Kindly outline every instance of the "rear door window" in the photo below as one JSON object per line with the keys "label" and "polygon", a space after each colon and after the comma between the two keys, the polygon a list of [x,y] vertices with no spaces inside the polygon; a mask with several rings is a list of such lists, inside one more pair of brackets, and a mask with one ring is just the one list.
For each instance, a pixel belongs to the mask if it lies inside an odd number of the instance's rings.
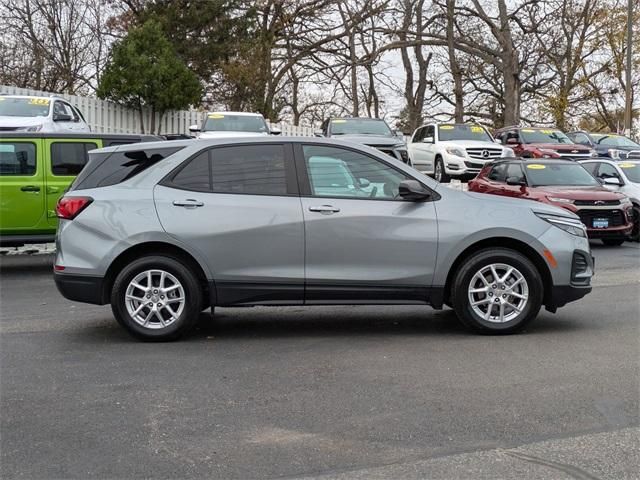
{"label": "rear door window", "polygon": [[31,176],[35,175],[37,169],[36,156],[36,147],[34,143],[28,142],[4,142],[0,144],[0,176]]}
{"label": "rear door window", "polygon": [[487,177],[491,180],[495,182],[505,182],[506,178],[507,164],[503,163],[494,166],[491,170]]}
{"label": "rear door window", "polygon": [[97,144],[93,142],[55,142],[51,144],[51,173],[56,176],[77,176],[88,162],[88,152],[98,148]]}
{"label": "rear door window", "polygon": [[[297,194],[297,185],[292,157],[288,153],[290,146],[279,144],[269,144],[267,145],[242,145],[209,149],[188,161],[165,185],[186,190],[208,191],[214,193],[283,196]],[[205,157],[208,153],[208,162]]]}

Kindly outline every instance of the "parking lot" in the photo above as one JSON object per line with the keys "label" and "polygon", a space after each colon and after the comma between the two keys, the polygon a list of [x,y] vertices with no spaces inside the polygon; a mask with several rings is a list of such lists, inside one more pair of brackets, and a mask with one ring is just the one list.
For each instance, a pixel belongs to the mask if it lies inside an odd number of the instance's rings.
{"label": "parking lot", "polygon": [[18,255],[1,257],[1,346],[2,476],[6,478],[452,478],[637,478],[640,374],[640,247],[630,243],[616,249],[593,243],[596,268],[593,293],[553,314],[543,312],[524,334],[502,337],[472,335],[457,324],[451,310],[435,311],[425,307],[362,307],[218,309],[215,321],[204,315],[195,333],[178,343],[147,344],[134,341],[114,322],[110,308],[70,303],[57,294],[51,275],[52,255]]}

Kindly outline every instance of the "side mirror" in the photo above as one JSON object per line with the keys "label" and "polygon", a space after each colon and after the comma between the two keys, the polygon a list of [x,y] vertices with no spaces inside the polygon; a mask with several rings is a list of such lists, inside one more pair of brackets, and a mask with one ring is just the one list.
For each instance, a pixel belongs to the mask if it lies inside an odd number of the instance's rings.
{"label": "side mirror", "polygon": [[426,137],[421,141],[424,143],[434,143],[434,137]]}
{"label": "side mirror", "polygon": [[275,127],[271,127],[273,128],[270,128],[270,134],[273,135],[281,135],[282,133],[281,129]]}
{"label": "side mirror", "polygon": [[523,177],[511,176],[513,177],[508,177],[506,180],[507,185],[516,186],[526,186],[526,182],[521,178]]}
{"label": "side mirror", "polygon": [[189,131],[189,132],[196,133],[200,132],[200,126],[198,125],[192,125],[188,127]]}
{"label": "side mirror", "polygon": [[66,114],[54,114],[53,116],[53,120],[54,122],[65,121],[72,121],[73,119],[74,118],[70,115]]}
{"label": "side mirror", "polygon": [[431,192],[425,188],[422,184],[415,180],[403,180],[399,185],[399,195],[404,199],[410,201],[423,201],[429,199],[431,196]]}
{"label": "side mirror", "polygon": [[516,145],[520,143],[519,142],[517,138],[515,138],[511,137],[506,140],[506,144],[512,145]]}
{"label": "side mirror", "polygon": [[613,177],[605,177],[607,178],[602,178],[602,181],[604,185],[617,186],[621,186],[621,181],[619,178]]}
{"label": "side mirror", "polygon": [[404,133],[400,130],[394,130],[393,132],[395,136],[399,138],[404,139]]}
{"label": "side mirror", "polygon": [[362,188],[367,188],[369,185],[370,187],[370,181],[367,179],[363,178],[359,178],[358,181],[359,186]]}
{"label": "side mirror", "polygon": [[494,143],[498,144],[502,144],[501,140],[499,139],[494,139]]}

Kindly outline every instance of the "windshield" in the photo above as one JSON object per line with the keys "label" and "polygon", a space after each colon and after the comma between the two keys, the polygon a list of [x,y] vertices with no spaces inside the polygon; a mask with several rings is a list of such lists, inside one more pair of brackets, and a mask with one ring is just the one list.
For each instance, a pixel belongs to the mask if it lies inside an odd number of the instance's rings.
{"label": "windshield", "polygon": [[201,131],[218,131],[241,132],[247,132],[268,133],[269,131],[265,121],[261,116],[247,115],[209,114]]}
{"label": "windshield", "polygon": [[46,117],[49,113],[50,100],[46,98],[26,97],[17,98],[2,96],[0,96],[0,116],[23,117]]}
{"label": "windshield", "polygon": [[608,146],[617,147],[621,147],[640,148],[640,144],[635,143],[630,139],[626,137],[619,135],[612,134],[608,135],[592,135],[592,137],[597,144]]}
{"label": "windshield", "polygon": [[640,183],[640,162],[624,162],[617,165],[623,170],[628,180],[634,183]]}
{"label": "windshield", "polygon": [[541,143],[564,144],[573,144],[574,142],[562,132],[560,130],[550,129],[520,129],[520,135],[524,143]]}
{"label": "windshield", "polygon": [[374,119],[354,118],[352,119],[337,119],[331,120],[331,135],[368,135],[393,136],[393,133],[384,120]]}
{"label": "windshield", "polygon": [[544,186],[599,186],[600,184],[581,164],[556,164],[546,163],[544,164],[526,164],[525,170],[530,185],[535,187]]}
{"label": "windshield", "polygon": [[438,125],[439,141],[462,140],[474,140],[479,141],[492,142],[493,140],[483,127],[476,125],[467,125],[458,124],[454,125]]}

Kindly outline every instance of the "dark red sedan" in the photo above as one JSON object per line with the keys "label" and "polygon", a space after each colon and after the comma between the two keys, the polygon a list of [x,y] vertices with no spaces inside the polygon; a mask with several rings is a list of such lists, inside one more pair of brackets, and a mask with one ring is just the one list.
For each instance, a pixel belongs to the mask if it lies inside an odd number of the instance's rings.
{"label": "dark red sedan", "polygon": [[529,159],[506,159],[496,161],[486,165],[474,180],[469,182],[469,191],[540,201],[566,209],[578,215],[587,228],[588,238],[600,238],[605,245],[621,245],[633,229],[632,203],[624,194],[607,190],[581,165],[573,161]]}

